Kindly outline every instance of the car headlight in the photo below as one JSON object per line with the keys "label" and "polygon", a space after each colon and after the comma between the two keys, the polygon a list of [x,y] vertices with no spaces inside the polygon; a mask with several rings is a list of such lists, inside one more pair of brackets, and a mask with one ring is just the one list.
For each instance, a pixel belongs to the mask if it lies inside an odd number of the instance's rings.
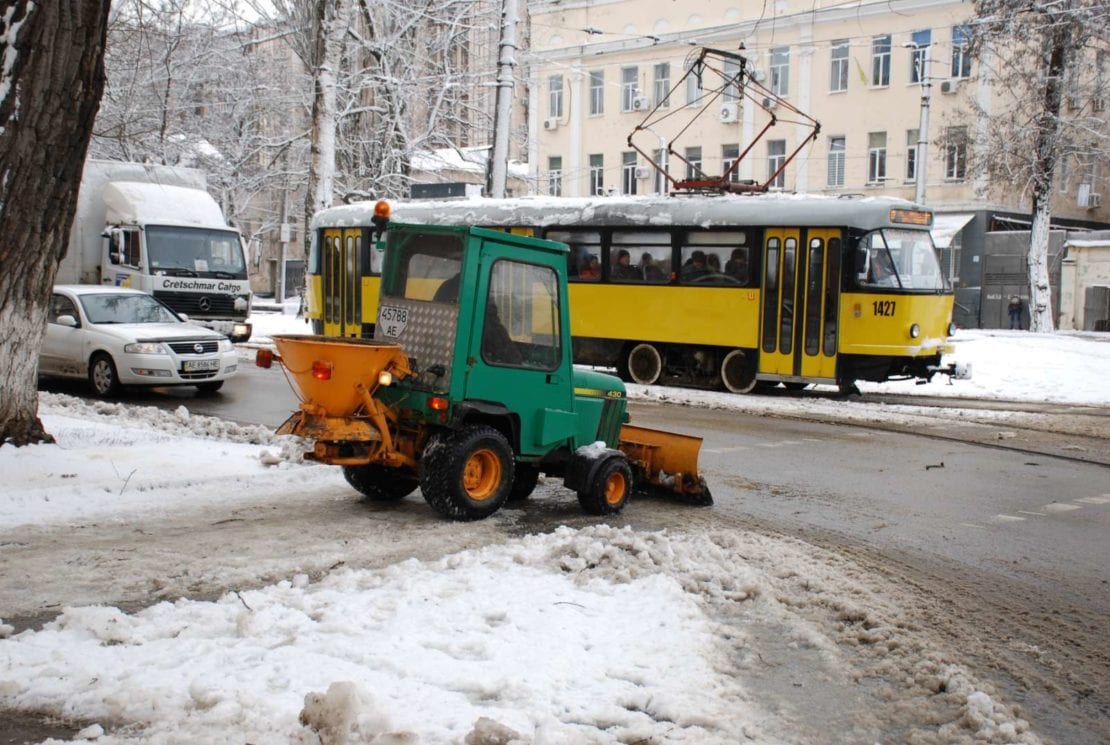
{"label": "car headlight", "polygon": [[169,354],[168,350],[164,344],[156,342],[138,342],[125,345],[123,350],[127,353],[136,354]]}
{"label": "car headlight", "polygon": [[915,323],[910,326],[909,332],[910,336],[915,339],[919,337],[920,333],[920,328],[918,324]]}
{"label": "car headlight", "polygon": [[957,327],[954,321],[953,321],[948,324],[947,331],[947,336],[954,336],[957,330]]}
{"label": "car headlight", "polygon": [[232,351],[235,348],[230,339],[225,338],[218,341],[218,350],[222,352]]}

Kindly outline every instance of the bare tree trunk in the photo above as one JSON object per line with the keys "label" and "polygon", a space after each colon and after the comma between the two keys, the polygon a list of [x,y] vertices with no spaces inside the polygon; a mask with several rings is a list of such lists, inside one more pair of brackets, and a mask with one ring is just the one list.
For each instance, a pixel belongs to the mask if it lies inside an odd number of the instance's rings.
{"label": "bare tree trunk", "polygon": [[64,2],[0,0],[0,127],[0,225],[4,234],[0,246],[0,345],[0,445],[52,441],[38,419],[37,359],[44,331],[47,305],[57,266],[67,246],[86,151],[105,80],[102,64],[110,0],[68,0]]}
{"label": "bare tree trunk", "polygon": [[317,0],[315,7],[316,36],[314,57],[316,65],[313,71],[314,88],[308,181],[305,204],[305,260],[307,264],[311,237],[309,231],[312,216],[318,211],[331,206],[333,196],[336,158],[337,70],[343,47],[343,37],[347,27],[349,11],[348,0]]}

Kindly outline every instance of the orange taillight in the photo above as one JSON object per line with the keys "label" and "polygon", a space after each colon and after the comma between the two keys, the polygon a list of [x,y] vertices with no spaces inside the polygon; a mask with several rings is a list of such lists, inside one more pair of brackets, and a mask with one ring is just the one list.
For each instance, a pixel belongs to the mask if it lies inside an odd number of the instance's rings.
{"label": "orange taillight", "polygon": [[427,402],[430,409],[436,411],[446,411],[448,407],[448,400],[440,397],[430,397]]}
{"label": "orange taillight", "polygon": [[332,362],[317,360],[312,363],[312,374],[315,379],[327,381],[331,379],[334,366]]}

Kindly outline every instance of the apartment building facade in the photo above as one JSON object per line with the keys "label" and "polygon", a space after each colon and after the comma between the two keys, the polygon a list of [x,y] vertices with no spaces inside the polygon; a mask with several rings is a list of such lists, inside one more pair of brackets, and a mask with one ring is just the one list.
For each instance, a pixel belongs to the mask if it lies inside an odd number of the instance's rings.
{"label": "apartment building facade", "polygon": [[[753,145],[731,178],[765,183],[776,172],[771,189],[822,194],[881,194],[913,199],[923,190],[925,203],[938,212],[935,237],[958,289],[965,288],[965,302],[974,304],[963,321],[972,326],[984,280],[980,258],[986,231],[1028,223],[1029,199],[1021,185],[991,183],[969,156],[983,138],[997,93],[967,52],[972,3],[958,0],[775,0],[747,4],[736,0],[703,0],[695,5],[662,0],[530,0],[530,165],[539,193],[568,196],[662,193],[670,187],[649,161],[654,161],[676,179],[722,175],[774,118],[775,122]],[[779,168],[813,132],[812,125],[782,105],[765,110],[759,97],[725,89],[717,98],[706,94],[718,83],[685,76],[701,48],[743,54],[756,80],[791,106],[820,121],[819,133],[779,172]],[[1110,219],[1110,206],[1100,201],[1108,183],[1096,160],[1062,170],[1053,205],[1054,219],[1094,228]],[[921,132],[922,103],[928,94],[928,128]],[[651,130],[635,130],[653,111]]]}

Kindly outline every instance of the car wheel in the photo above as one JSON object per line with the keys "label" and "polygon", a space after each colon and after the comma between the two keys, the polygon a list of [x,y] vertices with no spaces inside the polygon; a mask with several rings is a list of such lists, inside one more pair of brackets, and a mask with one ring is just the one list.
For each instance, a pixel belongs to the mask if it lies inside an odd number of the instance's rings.
{"label": "car wheel", "polygon": [[101,352],[94,355],[90,360],[88,376],[90,386],[95,395],[102,398],[110,398],[116,396],[121,388],[115,364],[109,355]]}
{"label": "car wheel", "polygon": [[223,386],[225,381],[212,381],[210,382],[200,383],[196,384],[196,387],[200,393],[207,394],[217,393]]}
{"label": "car wheel", "polygon": [[435,437],[426,447],[421,467],[421,489],[428,504],[441,514],[454,520],[473,520],[485,518],[497,511],[506,501],[513,482],[514,472],[514,458],[512,449],[503,434],[490,426],[475,425]]}

